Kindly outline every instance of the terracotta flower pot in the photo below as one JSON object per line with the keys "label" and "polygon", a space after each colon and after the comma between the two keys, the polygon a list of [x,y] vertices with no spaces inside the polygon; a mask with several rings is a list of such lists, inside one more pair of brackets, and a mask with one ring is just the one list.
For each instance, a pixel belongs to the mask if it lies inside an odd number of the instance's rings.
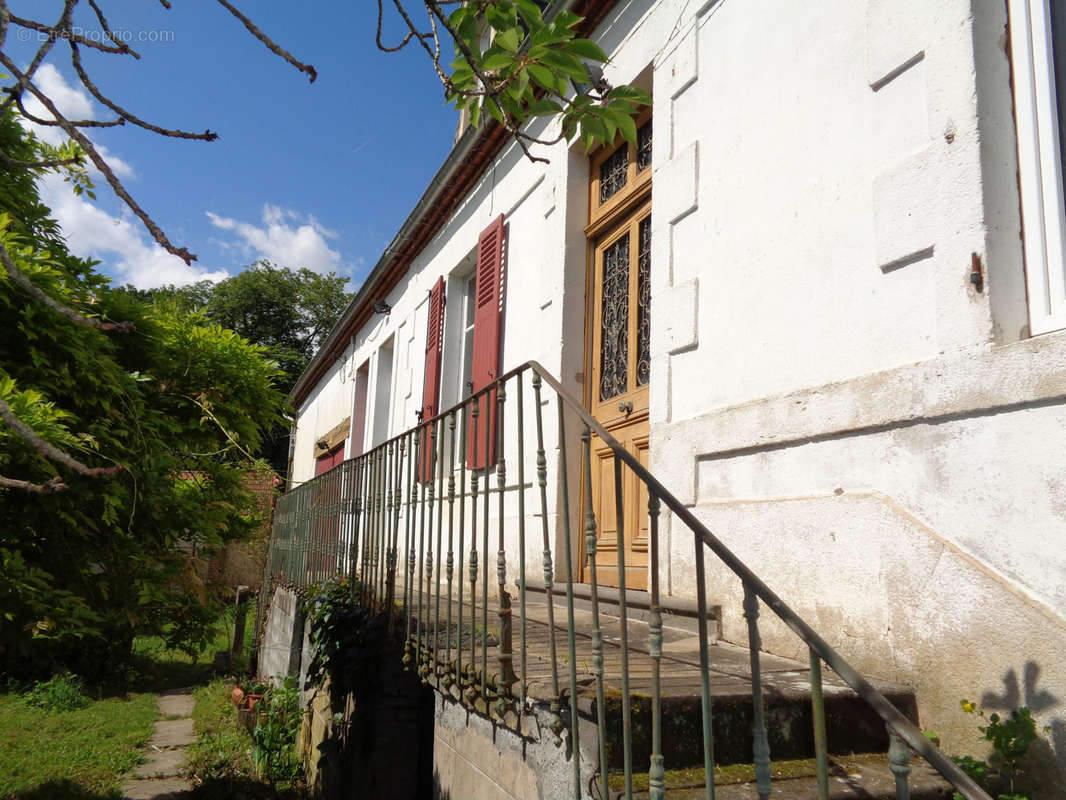
{"label": "terracotta flower pot", "polygon": [[263,694],[247,694],[244,698],[244,707],[250,709],[254,709],[257,702],[263,698]]}
{"label": "terracotta flower pot", "polygon": [[244,691],[238,686],[231,691],[230,697],[237,706],[241,706],[242,700],[244,699],[245,695]]}

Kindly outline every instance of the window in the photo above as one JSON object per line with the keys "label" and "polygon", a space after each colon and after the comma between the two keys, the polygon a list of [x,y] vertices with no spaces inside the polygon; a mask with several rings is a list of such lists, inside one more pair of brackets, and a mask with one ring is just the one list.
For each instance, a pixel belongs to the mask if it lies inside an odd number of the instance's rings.
{"label": "window", "polygon": [[372,434],[372,446],[376,447],[388,438],[391,407],[393,369],[394,339],[390,336],[379,349],[377,355],[375,386],[374,414]]}
{"label": "window", "polygon": [[[461,400],[492,385],[499,378],[500,366],[506,242],[506,225],[502,213],[479,237],[473,274],[462,277],[453,275],[450,279],[453,291],[463,295],[451,304],[452,312],[445,318],[445,285],[443,277],[438,280],[431,292],[428,312],[426,358],[423,405],[423,420],[428,421],[440,412],[441,382],[442,372],[447,369],[449,388],[446,397]],[[493,388],[478,400],[478,425],[467,424],[466,462],[473,469],[495,463],[496,395]],[[432,438],[424,427],[419,443],[422,450],[419,472],[422,481],[431,479],[434,471],[433,456],[428,450]],[[449,329],[447,340],[450,356],[444,360],[445,326]],[[458,379],[458,386],[451,386],[451,378]],[[455,320],[450,314],[461,314],[461,320]],[[456,269],[462,275],[465,264]]]}
{"label": "window", "polygon": [[327,453],[317,457],[315,464],[315,475],[318,476],[338,465],[343,461],[344,446],[342,442]]}
{"label": "window", "polygon": [[1066,327],[1066,211],[1063,164],[1066,153],[1066,10],[1045,0],[1009,0],[1012,58],[1018,143],[1019,172],[1031,333],[1036,334]]}
{"label": "window", "polygon": [[473,386],[472,377],[473,343],[476,276],[472,274],[465,279],[463,285],[463,326],[461,335],[462,349],[462,358],[459,368],[459,399],[465,399],[471,395]]}
{"label": "window", "polygon": [[364,451],[365,428],[367,405],[367,395],[369,380],[369,361],[365,361],[358,369],[355,377],[352,418],[353,422],[350,438],[350,453],[349,457],[353,458],[362,455]]}

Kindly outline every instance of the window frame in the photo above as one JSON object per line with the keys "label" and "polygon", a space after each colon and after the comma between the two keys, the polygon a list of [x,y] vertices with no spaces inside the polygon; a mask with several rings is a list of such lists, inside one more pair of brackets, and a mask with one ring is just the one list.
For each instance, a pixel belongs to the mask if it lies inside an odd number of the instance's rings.
{"label": "window frame", "polygon": [[1027,295],[1031,336],[1066,328],[1066,191],[1063,186],[1063,154],[1059,127],[1066,123],[1059,115],[1057,91],[1066,91],[1066,86],[1056,87],[1052,17],[1048,0],[1008,0],[1018,163],[1018,170]]}

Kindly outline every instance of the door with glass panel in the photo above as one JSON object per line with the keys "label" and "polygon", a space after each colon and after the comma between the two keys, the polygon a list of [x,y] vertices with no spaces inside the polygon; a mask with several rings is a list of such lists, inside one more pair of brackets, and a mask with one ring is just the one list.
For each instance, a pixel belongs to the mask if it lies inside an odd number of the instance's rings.
{"label": "door with glass panel", "polygon": [[[590,245],[586,339],[588,368],[587,401],[592,414],[641,464],[648,465],[648,404],[650,385],[651,153],[651,124],[649,120],[640,127],[637,145],[621,141],[592,158],[589,237]],[[599,437],[592,436],[592,503],[597,522],[596,581],[602,585],[620,586],[619,550],[627,588],[647,588],[648,542],[647,492],[628,468],[622,469],[621,503],[617,497],[614,462],[611,451]],[[619,526],[619,506],[624,524]],[[588,569],[584,580],[592,580]]]}

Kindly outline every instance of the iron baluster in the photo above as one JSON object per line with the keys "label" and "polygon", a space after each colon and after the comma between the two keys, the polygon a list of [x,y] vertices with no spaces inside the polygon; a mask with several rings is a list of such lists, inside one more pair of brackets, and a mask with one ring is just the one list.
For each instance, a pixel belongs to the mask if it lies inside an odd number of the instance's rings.
{"label": "iron baluster", "polygon": [[[418,505],[419,519],[418,566],[418,575],[417,588],[418,596],[416,642],[416,662],[419,676],[422,677],[423,642],[424,604],[425,595],[424,588],[425,568],[426,562],[424,554],[425,538],[425,531],[426,485],[423,480],[424,476],[421,472],[421,465],[426,457],[423,449],[418,462],[418,483],[420,491],[420,496]],[[425,437],[428,435],[424,427],[419,433],[424,446]]]}
{"label": "iron baluster", "polygon": [[536,463],[540,499],[543,558],[544,585],[546,594],[551,669],[552,691],[551,710],[554,716],[551,725],[553,732],[558,736],[563,726],[560,714],[561,710],[557,654],[556,652],[553,592],[553,565],[550,544],[548,522],[546,464],[543,429],[540,376],[534,371],[531,382],[534,392],[535,414],[537,437]]}
{"label": "iron baluster", "polygon": [[406,670],[410,671],[413,657],[411,636],[413,611],[413,590],[416,556],[416,549],[413,542],[414,534],[414,510],[417,500],[417,484],[415,480],[415,471],[417,462],[418,444],[417,435],[409,433],[410,449],[407,464],[407,483],[408,487],[407,496],[408,500],[405,515],[405,561],[406,565],[404,582],[405,612],[405,638],[403,662]]}
{"label": "iron baluster", "polygon": [[459,464],[460,472],[459,491],[460,495],[459,514],[458,565],[457,608],[456,679],[458,683],[458,694],[461,700],[463,696],[463,603],[464,577],[463,568],[466,496],[466,439],[469,429],[467,422],[467,406],[463,406],[460,412],[463,424],[459,442]]}
{"label": "iron baluster", "polygon": [[828,800],[827,744],[825,711],[822,681],[821,658],[811,649],[809,653],[813,729],[816,763],[816,773],[818,789],[818,800]]}
{"label": "iron baluster", "polygon": [[757,597],[746,584],[744,590],[744,615],[747,622],[752,689],[753,715],[752,733],[753,737],[753,754],[758,794],[761,800],[767,800],[771,792],[770,754],[765,723],[762,690],[762,681],[759,655],[761,643],[758,631],[758,622],[759,610]]}
{"label": "iron baluster", "polygon": [[891,725],[887,725],[889,740],[888,761],[895,780],[897,800],[909,800],[910,792],[908,781],[910,770],[911,751],[904,740],[894,729]]}
{"label": "iron baluster", "polygon": [[[422,504],[426,511],[427,521],[425,531],[425,581],[419,589],[425,597],[425,640],[422,644],[422,659],[419,673],[424,680],[431,674],[433,661],[436,657],[437,643],[437,630],[430,627],[430,613],[433,609],[433,515],[433,501],[434,497],[433,480],[433,470],[431,467],[425,475],[425,492],[422,496]],[[429,446],[431,465],[437,442],[437,431],[431,421],[430,426],[430,442]],[[429,645],[433,636],[433,646]]]}
{"label": "iron baluster", "polygon": [[491,401],[491,394],[486,391],[479,398],[479,404],[484,399],[486,415],[485,419],[483,512],[482,525],[483,542],[482,549],[483,556],[482,569],[482,620],[483,638],[481,656],[481,692],[486,704],[486,713],[488,713],[488,700],[487,685],[488,673],[487,662],[488,640],[488,594],[489,572],[489,514],[490,492],[489,476],[490,472],[492,412]]}
{"label": "iron baluster", "polygon": [[629,687],[629,658],[625,570],[625,556],[624,535],[625,527],[624,504],[621,462],[616,456],[613,460],[616,525],[616,549],[618,574],[619,614],[622,669],[622,690],[623,754],[626,798],[632,797],[632,742],[631,697]]}
{"label": "iron baluster", "polygon": [[[568,624],[567,632],[568,640],[570,692],[570,737],[572,742],[574,791],[574,799],[578,800],[582,797],[581,786],[579,723],[577,701],[576,643],[574,629],[574,596],[573,589],[574,575],[572,554],[568,472],[567,467],[564,410],[562,398],[559,398],[558,415],[559,464],[558,473],[563,490],[561,494],[561,517],[563,529],[564,553],[564,565],[566,577],[567,616]],[[551,635],[554,649],[554,629]],[[538,420],[540,406],[538,402]]]}
{"label": "iron baluster", "polygon": [[386,591],[386,607],[389,615],[388,622],[388,631],[391,637],[395,632],[395,595],[401,507],[403,494],[403,465],[405,452],[406,436],[398,440],[396,447],[396,460],[394,472],[393,514],[391,547],[389,553],[389,568]]}
{"label": "iron baluster", "polygon": [[499,608],[498,637],[498,658],[500,665],[500,672],[497,686],[497,715],[503,719],[507,706],[507,699],[511,693],[511,688],[516,680],[513,668],[511,597],[506,588],[505,515],[505,497],[506,469],[503,444],[504,430],[505,384],[502,380],[498,382],[497,397],[497,416],[496,420],[497,442],[496,455],[497,459],[498,519],[497,579]]}
{"label": "iron baluster", "polygon": [[699,645],[701,687],[701,700],[705,789],[706,800],[714,800],[715,794],[712,713],[710,692],[707,618],[706,581],[703,544],[696,536],[695,541],[695,565],[697,588],[697,617]]}
{"label": "iron baluster", "polygon": [[[454,410],[448,417],[449,439],[448,481],[448,546],[446,562],[447,600],[446,646],[444,690],[449,690],[452,682],[452,659],[451,655],[452,641],[452,603],[454,568],[454,550],[453,546],[454,528],[455,472],[454,468],[456,419]],[[441,469],[445,468],[442,462]]]}
{"label": "iron baluster", "polygon": [[477,635],[476,626],[476,613],[477,597],[476,586],[478,573],[477,525],[478,475],[476,467],[476,459],[478,436],[479,398],[473,398],[471,405],[471,427],[472,431],[471,454],[473,461],[471,468],[471,546],[469,569],[471,609],[471,623],[470,666],[471,676],[467,693],[467,700],[470,705],[474,705],[477,695],[475,684],[477,678],[476,663],[477,665],[476,646]]}
{"label": "iron baluster", "polygon": [[518,506],[519,598],[520,644],[521,651],[520,658],[521,681],[518,716],[518,734],[522,734],[522,718],[525,710],[527,686],[526,589],[525,522],[524,439],[523,390],[523,376],[519,374],[516,380],[517,388],[516,403],[518,479]]}
{"label": "iron baluster", "polygon": [[436,438],[436,461],[435,468],[437,472],[438,489],[437,494],[437,538],[435,595],[434,606],[434,641],[433,652],[435,676],[439,674],[440,664],[439,651],[441,586],[442,574],[443,523],[444,485],[444,464],[443,457],[445,440],[443,428],[444,417],[438,417],[435,424]]}
{"label": "iron baluster", "polygon": [[649,521],[650,589],[649,620],[649,654],[651,658],[652,700],[651,714],[652,730],[651,752],[649,762],[649,800],[665,800],[665,776],[662,744],[660,666],[663,640],[662,619],[659,603],[659,545],[658,541],[660,505],[658,497],[653,493],[649,493],[648,508]]}

